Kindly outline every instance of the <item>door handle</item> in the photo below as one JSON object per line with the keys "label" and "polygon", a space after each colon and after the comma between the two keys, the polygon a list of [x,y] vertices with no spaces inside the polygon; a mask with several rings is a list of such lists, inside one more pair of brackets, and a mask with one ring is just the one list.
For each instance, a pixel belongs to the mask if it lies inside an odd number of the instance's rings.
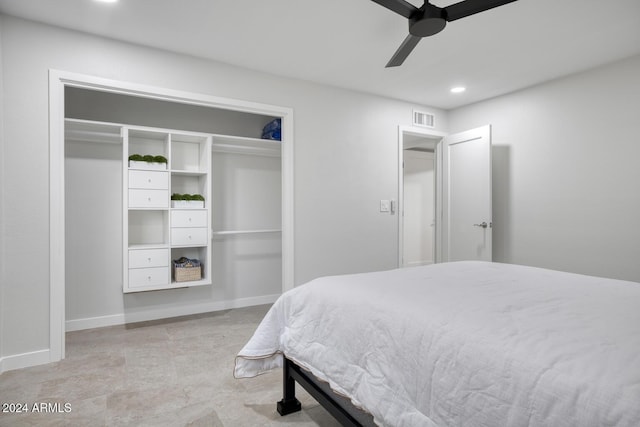
{"label": "door handle", "polygon": [[485,222],[483,222],[479,224],[473,224],[474,226],[479,227],[486,229],[488,226],[489,225]]}

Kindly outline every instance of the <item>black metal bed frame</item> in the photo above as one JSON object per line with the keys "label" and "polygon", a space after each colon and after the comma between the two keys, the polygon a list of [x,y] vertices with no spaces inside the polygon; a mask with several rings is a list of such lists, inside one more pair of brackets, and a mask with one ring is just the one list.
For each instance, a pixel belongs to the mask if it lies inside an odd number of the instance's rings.
{"label": "black metal bed frame", "polygon": [[277,402],[277,411],[282,416],[290,414],[301,410],[301,404],[296,397],[295,392],[295,382],[297,382],[312,396],[338,421],[344,426],[355,427],[374,426],[373,417],[369,414],[358,408],[353,405],[350,400],[333,392],[327,384],[315,378],[310,372],[306,371],[289,359],[284,356],[283,373],[283,399]]}

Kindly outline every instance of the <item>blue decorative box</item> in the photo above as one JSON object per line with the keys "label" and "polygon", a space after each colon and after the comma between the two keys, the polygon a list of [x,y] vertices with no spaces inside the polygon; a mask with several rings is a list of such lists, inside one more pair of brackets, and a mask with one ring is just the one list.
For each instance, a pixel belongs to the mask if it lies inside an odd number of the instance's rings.
{"label": "blue decorative box", "polygon": [[266,124],[263,128],[262,135],[262,139],[278,140],[279,142],[281,139],[281,120],[282,119],[278,118],[273,120]]}

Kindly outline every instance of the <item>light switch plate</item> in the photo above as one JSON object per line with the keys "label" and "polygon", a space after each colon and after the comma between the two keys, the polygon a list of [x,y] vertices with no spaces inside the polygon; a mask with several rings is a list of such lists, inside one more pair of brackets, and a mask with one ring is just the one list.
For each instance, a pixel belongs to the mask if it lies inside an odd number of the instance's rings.
{"label": "light switch plate", "polygon": [[391,206],[390,200],[380,200],[380,212],[389,212],[390,210],[390,204]]}

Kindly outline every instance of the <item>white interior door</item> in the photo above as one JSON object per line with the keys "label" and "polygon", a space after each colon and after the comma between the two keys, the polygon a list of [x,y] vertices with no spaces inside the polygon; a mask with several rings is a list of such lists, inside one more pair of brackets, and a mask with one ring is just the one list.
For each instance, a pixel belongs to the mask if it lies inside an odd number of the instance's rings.
{"label": "white interior door", "polygon": [[430,264],[434,262],[434,207],[435,203],[434,184],[434,154],[431,152],[404,150],[404,182],[403,217],[404,225],[403,230],[404,236],[403,265],[404,267]]}
{"label": "white interior door", "polygon": [[443,203],[442,222],[442,261],[477,260],[492,261],[492,219],[491,170],[491,136],[490,125],[448,136],[442,140],[442,199]]}

